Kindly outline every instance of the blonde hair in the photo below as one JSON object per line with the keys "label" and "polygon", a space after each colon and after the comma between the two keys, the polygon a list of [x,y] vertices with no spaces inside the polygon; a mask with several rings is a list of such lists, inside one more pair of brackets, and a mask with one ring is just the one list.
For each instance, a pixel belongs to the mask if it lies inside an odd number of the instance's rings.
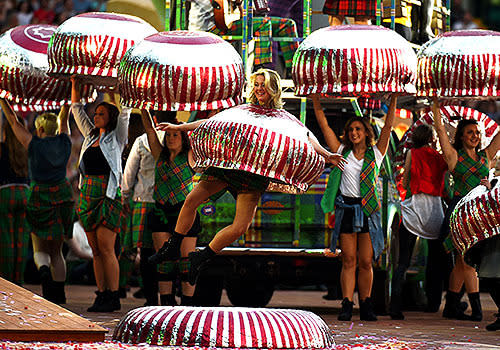
{"label": "blonde hair", "polygon": [[35,119],[35,127],[37,130],[41,127],[43,127],[45,134],[49,136],[55,136],[58,129],[58,116],[53,113],[45,113],[40,115]]}
{"label": "blonde hair", "polygon": [[256,78],[259,75],[264,77],[264,85],[267,91],[271,96],[269,103],[270,108],[283,108],[283,102],[281,98],[281,87],[280,78],[278,74],[274,71],[269,69],[265,69],[261,68],[250,76],[250,91],[248,97],[250,103],[258,105],[259,103],[254,90],[254,86]]}

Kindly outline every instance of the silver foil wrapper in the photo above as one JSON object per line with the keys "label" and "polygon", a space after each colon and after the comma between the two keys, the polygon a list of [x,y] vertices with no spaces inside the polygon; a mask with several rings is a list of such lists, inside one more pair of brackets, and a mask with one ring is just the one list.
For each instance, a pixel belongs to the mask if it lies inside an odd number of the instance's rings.
{"label": "silver foil wrapper", "polygon": [[123,104],[132,107],[159,110],[181,110],[188,111],[227,108],[240,104],[244,79],[242,61],[240,56],[232,46],[214,34],[202,32],[176,31],[158,33],[148,37],[128,51],[120,64],[119,75],[119,85]]}

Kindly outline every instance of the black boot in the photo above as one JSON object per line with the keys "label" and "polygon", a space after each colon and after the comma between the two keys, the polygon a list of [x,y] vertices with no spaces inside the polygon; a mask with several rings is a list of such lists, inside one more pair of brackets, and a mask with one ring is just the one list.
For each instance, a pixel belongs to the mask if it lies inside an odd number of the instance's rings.
{"label": "black boot", "polygon": [[180,248],[184,235],[174,232],[167,242],[165,242],[161,248],[154,254],[148,258],[148,263],[155,265],[160,263],[166,260],[178,260],[180,257]]}
{"label": "black boot", "polygon": [[181,304],[179,305],[186,306],[194,306],[193,300],[193,296],[189,296],[183,295],[181,297]]}
{"label": "black boot", "polygon": [[[500,315],[499,315],[496,320],[496,321],[486,326],[486,330],[491,331],[496,331],[500,330]],[[500,309],[499,312],[500,314]]]}
{"label": "black boot", "polygon": [[466,318],[466,319],[474,321],[478,321],[478,322],[482,320],[482,309],[480,300],[480,296],[479,292],[475,292],[477,293],[472,293],[468,294],[468,296],[470,304],[472,310],[472,314]]}
{"label": "black boot", "polygon": [[105,290],[104,294],[104,298],[103,302],[96,307],[95,312],[111,312],[120,310],[121,306],[120,301],[119,292],[118,290],[114,291]]}
{"label": "black boot", "polygon": [[202,268],[210,259],[217,254],[208,246],[202,250],[189,253],[189,258],[190,266],[188,280],[191,285],[195,285],[200,272]]}
{"label": "black boot", "polygon": [[119,291],[117,290],[115,291],[111,291],[110,293],[110,297],[111,311],[117,311],[121,309],[120,296]]}
{"label": "black boot", "polygon": [[355,304],[347,298],[344,298],[342,302],[342,307],[341,311],[338,316],[338,320],[341,321],[350,321],[352,317],[353,305]]}
{"label": "black boot", "polygon": [[52,299],[48,299],[51,301],[57,304],[64,304],[66,303],[65,290],[65,282],[63,281],[53,281],[51,284],[51,290],[52,288],[51,295]]}
{"label": "black boot", "polygon": [[40,280],[42,288],[42,296],[46,299],[50,301],[52,301],[52,282],[53,282],[50,269],[47,265],[42,265],[39,269]]}
{"label": "black boot", "polygon": [[86,310],[89,312],[101,312],[99,311],[98,311],[101,306],[101,305],[105,303],[107,294],[106,291],[100,292],[102,291],[97,291],[95,292],[96,296],[95,300],[92,306],[91,306]]}
{"label": "black boot", "polygon": [[174,294],[162,294],[164,295],[160,295],[160,304],[163,306],[176,306],[177,304]]}
{"label": "black boot", "polygon": [[460,303],[461,294],[455,292],[447,291],[446,298],[446,302],[443,311],[443,317],[453,319],[465,319],[466,317],[464,314],[465,309],[467,308],[467,303]]}
{"label": "black boot", "polygon": [[401,310],[402,303],[401,296],[399,295],[392,295],[390,305],[390,309],[389,313],[392,320],[404,320],[404,316]]}
{"label": "black boot", "polygon": [[377,321],[377,318],[373,309],[373,305],[370,296],[363,301],[360,301],[360,320],[367,321]]}

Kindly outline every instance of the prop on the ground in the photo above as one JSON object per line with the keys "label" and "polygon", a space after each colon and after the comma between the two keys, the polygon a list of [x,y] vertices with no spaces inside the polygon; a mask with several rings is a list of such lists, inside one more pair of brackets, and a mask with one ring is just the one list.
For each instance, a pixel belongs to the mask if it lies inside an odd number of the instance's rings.
{"label": "prop on the ground", "polygon": [[385,93],[407,93],[411,94],[416,92],[415,86],[417,62],[416,56],[409,42],[395,32],[380,26],[356,25],[343,25],[323,28],[314,32],[301,43],[294,56],[292,76],[295,84],[295,95],[303,96],[315,93],[321,93],[336,96],[361,96],[368,97]]}
{"label": "prop on the ground", "polygon": [[460,254],[465,255],[471,248],[477,244],[500,234],[500,183],[497,183],[493,189],[489,190],[484,186],[480,185],[475,188],[459,201],[450,219],[450,232],[455,246],[458,250]]}
{"label": "prop on the ground", "polygon": [[[61,342],[72,341],[76,342],[103,341],[107,330],[35,294],[4,279],[0,278],[0,339],[14,341],[57,341]],[[0,343],[0,349],[10,349],[7,343]]]}
{"label": "prop on the ground", "polygon": [[185,111],[208,110],[231,107],[240,104],[243,84],[243,71],[241,57],[231,45],[214,34],[202,32],[175,31],[157,33],[150,36],[127,52],[121,63],[119,71],[119,86],[122,98],[122,103],[131,107],[159,110],[181,110]]}
{"label": "prop on the ground", "polygon": [[132,310],[127,313],[115,329],[113,340],[132,344],[147,343],[152,345],[173,346],[192,346],[224,348],[258,348],[275,349],[290,348],[294,349],[311,348],[328,348],[333,346],[334,342],[327,325],[320,317],[308,311],[284,309],[227,308],[223,307],[208,308],[195,307],[179,307],[145,307]]}
{"label": "prop on the ground", "polygon": [[[0,97],[8,99],[14,106],[14,110],[29,111],[41,111],[58,109],[61,105],[70,103],[71,84],[66,81],[62,81],[49,77],[46,72],[48,68],[47,55],[47,49],[49,41],[57,26],[42,24],[32,25],[19,26],[9,30],[0,37]],[[83,96],[89,100],[89,96],[95,97],[86,85]]]}
{"label": "prop on the ground", "polygon": [[117,76],[118,66],[123,55],[136,43],[148,36],[158,32],[149,24],[137,17],[113,13],[102,13],[96,12],[81,14],[70,18],[60,25],[53,35],[49,44],[48,52],[49,68],[48,73],[55,77],[67,76],[75,74],[81,76],[84,82],[92,83],[98,86],[113,86],[117,84]]}
{"label": "prop on the ground", "polygon": [[500,32],[484,30],[462,30],[444,33],[424,44],[418,53],[417,95],[422,96],[434,96],[452,98],[461,98],[470,97],[475,98],[500,96]]}
{"label": "prop on the ground", "polygon": [[190,137],[192,146],[196,161],[195,168],[199,171],[212,167],[240,170],[267,177],[271,179],[268,190],[289,193],[298,193],[305,192],[310,185],[314,184],[323,171],[325,164],[324,158],[317,153],[308,139],[309,133],[308,129],[292,115],[283,109],[268,109],[248,104],[245,104],[220,112],[194,130]]}

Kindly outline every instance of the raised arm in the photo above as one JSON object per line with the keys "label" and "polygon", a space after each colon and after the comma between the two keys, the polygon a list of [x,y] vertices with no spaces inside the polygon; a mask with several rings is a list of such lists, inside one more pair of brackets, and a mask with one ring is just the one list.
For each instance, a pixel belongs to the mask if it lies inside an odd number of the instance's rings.
{"label": "raised arm", "polygon": [[123,202],[127,202],[132,195],[133,195],[134,187],[136,183],[137,175],[139,170],[140,164],[140,155],[138,150],[141,139],[139,136],[134,142],[134,143],[128,157],[123,175],[122,188],[122,194]]}
{"label": "raised arm", "polygon": [[58,116],[59,130],[59,134],[65,133],[69,136],[70,135],[69,118],[69,106],[67,105],[63,105],[60,111]]}
{"label": "raised arm", "polygon": [[315,94],[310,96],[313,102],[313,106],[316,118],[319,125],[321,129],[326,142],[328,146],[332,152],[337,152],[337,151],[341,144],[338,138],[333,131],[329,125],[323,110],[320,102],[319,95]]}
{"label": "raised arm", "polygon": [[405,188],[407,191],[409,188],[410,179],[411,165],[411,150],[409,150],[406,155],[406,157],[404,167],[402,182],[403,188]]}
{"label": "raised arm", "polygon": [[494,137],[490,143],[485,149],[488,160],[490,164],[500,149],[500,132],[498,132]]}
{"label": "raised arm", "polygon": [[449,138],[442,122],[442,118],[438,99],[435,97],[433,100],[432,113],[433,111],[434,126],[436,130],[441,147],[443,152],[444,158],[448,166],[448,168],[451,172],[455,167],[457,162],[458,157],[457,152],[450,143]]}
{"label": "raised arm", "polygon": [[72,76],[71,79],[72,84],[71,99],[72,102],[71,109],[76,122],[77,126],[84,137],[87,137],[93,129],[94,125],[84,110],[83,105],[81,102],[81,84],[76,76]]}
{"label": "raised arm", "polygon": [[0,105],[16,137],[21,144],[27,149],[32,139],[32,135],[26,128],[18,118],[12,107],[8,101],[2,98],[0,101]]}
{"label": "raised arm", "polygon": [[191,131],[195,129],[200,125],[208,119],[201,119],[203,120],[199,120],[192,122],[180,124],[164,123],[159,123],[157,126],[158,129],[164,131],[172,130],[183,131]]}
{"label": "raised arm", "polygon": [[154,127],[152,119],[149,111],[143,109],[141,112],[141,116],[142,120],[147,136],[152,155],[156,161],[159,157],[163,149],[163,147],[160,142],[158,136]]}
{"label": "raised arm", "polygon": [[397,99],[397,95],[393,94],[390,102],[388,112],[386,116],[384,125],[381,131],[380,136],[376,144],[377,147],[383,156],[386,154],[393,126],[395,118]]}
{"label": "raised arm", "polygon": [[131,112],[131,108],[127,107],[124,107],[120,112],[119,116],[118,117],[116,129],[116,137],[119,143],[123,144],[124,145],[127,143],[129,122]]}

